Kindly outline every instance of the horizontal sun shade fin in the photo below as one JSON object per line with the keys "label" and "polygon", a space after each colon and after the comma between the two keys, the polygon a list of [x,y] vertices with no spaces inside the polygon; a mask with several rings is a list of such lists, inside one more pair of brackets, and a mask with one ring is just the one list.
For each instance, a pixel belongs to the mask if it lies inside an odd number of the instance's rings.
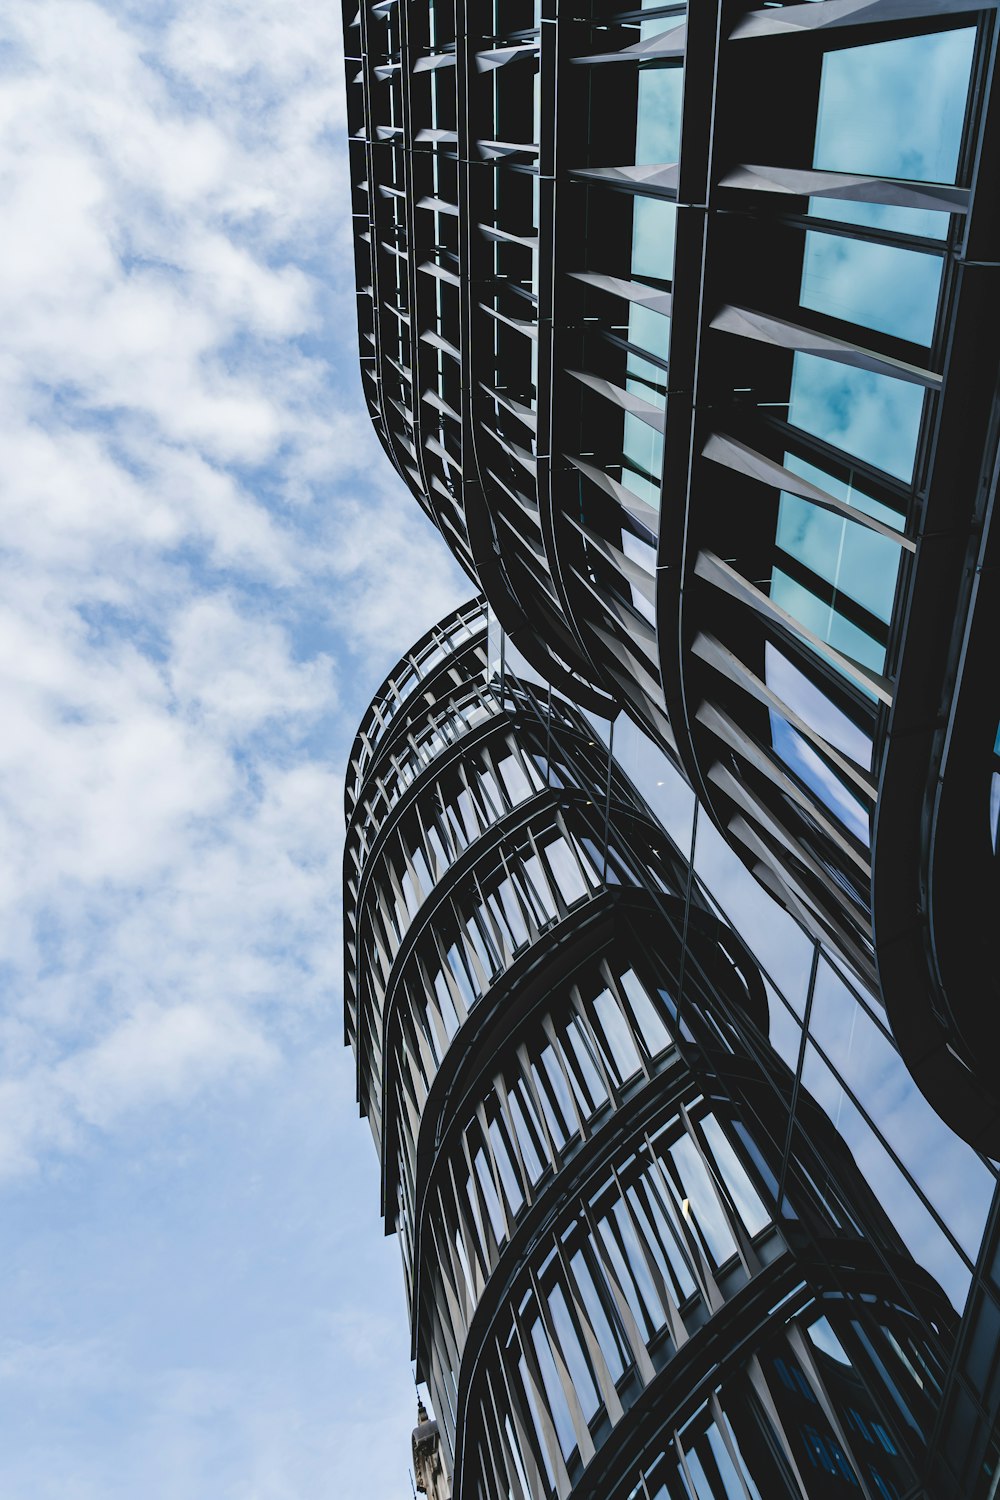
{"label": "horizontal sun shade fin", "polygon": [[811,169],[786,168],[771,166],[741,165],[727,172],[720,180],[721,187],[807,197],[840,199],[919,209],[967,213],[970,195],[968,189],[955,186]]}
{"label": "horizontal sun shade fin", "polygon": [[710,326],[714,329],[734,335],[817,356],[932,389],[939,389],[943,380],[940,375],[917,366],[879,354],[863,347],[754,310],[726,305],[714,317]]}
{"label": "horizontal sun shade fin", "polygon": [[866,514],[858,508],[834,497],[770,458],[725,435],[713,433],[702,451],[705,458],[755,479],[766,485],[794,494],[888,538],[910,551],[915,551],[915,544],[895,529]]}

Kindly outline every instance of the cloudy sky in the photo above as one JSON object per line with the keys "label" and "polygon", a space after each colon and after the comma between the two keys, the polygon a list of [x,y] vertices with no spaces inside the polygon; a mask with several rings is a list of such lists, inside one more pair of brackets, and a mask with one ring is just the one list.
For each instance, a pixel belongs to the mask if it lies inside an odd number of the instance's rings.
{"label": "cloudy sky", "polygon": [[405,1497],[413,1394],[396,1246],[380,1237],[373,1147],[355,1115],[350,1058],[342,1051],[338,965],[342,766],[368,695],[412,638],[470,591],[380,455],[359,401],[349,240],[338,6],[330,0],[21,1],[0,16],[0,478],[3,518],[0,605],[0,975],[0,1493],[8,1500],[302,1500]]}

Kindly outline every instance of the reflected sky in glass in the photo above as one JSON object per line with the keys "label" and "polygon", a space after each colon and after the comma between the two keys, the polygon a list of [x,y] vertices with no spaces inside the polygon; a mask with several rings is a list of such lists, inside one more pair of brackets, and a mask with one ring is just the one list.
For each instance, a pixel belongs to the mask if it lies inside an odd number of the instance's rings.
{"label": "reflected sky in glass", "polygon": [[932,342],[944,262],[937,256],[895,246],[874,243],[811,230],[805,235],[805,251],[800,299],[803,307],[928,347]]}
{"label": "reflected sky in glass", "polygon": [[789,413],[789,423],[908,483],[912,476],[924,397],[922,387],[889,377],[802,352],[794,354]]}
{"label": "reflected sky in glass", "polygon": [[816,168],[939,182],[955,181],[975,38],[974,26],[960,29],[829,51],[823,61],[814,161]]}
{"label": "reflected sky in glass", "polygon": [[666,200],[636,195],[633,199],[632,273],[640,277],[651,277],[664,280],[673,280],[676,228],[676,204]]}
{"label": "reflected sky in glass", "polygon": [[872,740],[818,686],[771,643],[765,645],[765,682],[787,706],[812,728],[828,743],[866,769],[871,768]]}
{"label": "reflected sky in glass", "polygon": [[971,1258],[976,1255],[989,1207],[994,1177],[972,1149],[951,1132],[921,1094],[892,1044],[824,960],[818,968],[811,1018],[811,1031],[865,1108],[878,1122],[883,1134]]}
{"label": "reflected sky in glass", "polygon": [[894,1226],[913,1258],[934,1276],[955,1308],[960,1311],[966,1302],[971,1276],[970,1270],[861,1115],[853,1101],[812,1046],[807,1046],[802,1085],[825,1110],[846,1142],[862,1174],[890,1215]]}
{"label": "reflected sky in glass", "polygon": [[[815,636],[827,643],[837,652],[879,674],[885,666],[885,648],[871,636],[782,569],[776,566],[772,570],[770,598]],[[834,658],[830,657],[831,662],[836,665]]]}
{"label": "reflected sky in glass", "polygon": [[854,836],[867,846],[870,841],[869,816],[866,808],[847,789],[836,774],[804,737],[773,709],[769,713],[773,747],[780,758]]}
{"label": "reflected sky in glass", "polygon": [[809,201],[808,212],[810,217],[819,218],[932,239],[944,239],[948,234],[950,215],[946,212],[830,198],[813,197]]}
{"label": "reflected sky in glass", "polygon": [[670,332],[670,319],[640,303],[633,302],[629,304],[628,329],[627,336],[628,342],[642,348],[655,357],[667,361]]}
{"label": "reflected sky in glass", "polygon": [[844,594],[887,623],[891,617],[900,553],[898,543],[798,496],[781,492],[776,538],[778,547],[830,584],[838,594]]}
{"label": "reflected sky in glass", "polygon": [[642,68],[639,73],[635,160],[637,164],[669,164],[677,162],[679,157],[683,80],[683,68],[675,67]]}

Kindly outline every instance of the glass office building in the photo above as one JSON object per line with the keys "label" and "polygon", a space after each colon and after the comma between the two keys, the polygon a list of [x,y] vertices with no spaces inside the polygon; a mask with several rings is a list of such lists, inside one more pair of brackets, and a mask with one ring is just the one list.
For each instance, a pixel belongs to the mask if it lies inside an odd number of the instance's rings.
{"label": "glass office building", "polygon": [[997,896],[1000,759],[992,660],[998,628],[991,521],[997,462],[998,142],[992,84],[997,38],[996,6],[952,0],[794,0],[752,8],[743,0],[631,5],[618,0],[347,1],[345,27],[361,360],[368,407],[390,460],[438,527],[524,661],[586,712],[627,713],[696,792],[701,814],[805,933],[838,954],[883,1009],[899,1050],[934,1109],[974,1146],[1000,1153],[1000,1094],[991,1033],[998,995],[990,934]]}
{"label": "glass office building", "polygon": [[895,1049],[878,1004],[760,889],[655,744],[624,717],[613,724],[552,694],[477,600],[430,632],[388,678],[363,721],[351,756],[347,786],[345,1022],[356,1057],[358,1097],[378,1147],[386,1228],[399,1236],[418,1375],[431,1393],[444,1462],[458,1498],[528,1500],[780,1500],[784,1497],[994,1496],[999,1472],[990,1421],[1000,1297],[992,1218],[995,1171],[927,1107]]}
{"label": "glass office building", "polygon": [[346,0],[344,22],[362,384],[381,445],[482,596],[429,634],[387,680],[360,729],[348,778],[346,1025],[381,1166],[383,1215],[402,1246],[416,1360],[458,1500],[691,1500],[839,1496],[1000,1500],[1000,1097],[993,1027],[1000,996],[991,936],[1000,888],[1000,717],[994,660],[1000,629],[992,519],[1000,432],[1000,142],[993,88],[998,5],[946,0],[703,0],[697,5],[580,0]]}

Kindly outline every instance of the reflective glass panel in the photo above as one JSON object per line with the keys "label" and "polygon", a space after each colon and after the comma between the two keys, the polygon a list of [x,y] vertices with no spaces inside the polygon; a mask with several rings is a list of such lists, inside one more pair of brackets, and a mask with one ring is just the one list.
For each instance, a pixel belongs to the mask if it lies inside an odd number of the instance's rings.
{"label": "reflective glass panel", "polygon": [[870,635],[845,618],[821,598],[780,568],[775,567],[772,571],[770,596],[778,605],[815,635],[839,652],[876,672],[881,673],[885,664],[885,648]]}
{"label": "reflective glass panel", "polygon": [[765,646],[765,682],[784,704],[826,741],[865,769],[871,766],[872,740],[853,720],[833,703],[828,695],[797,667],[770,641]]}
{"label": "reflective glass panel", "polygon": [[632,271],[636,276],[672,280],[673,273],[676,227],[676,205],[669,201],[636,195],[633,200]]}
{"label": "reflective glass panel", "polygon": [[903,248],[809,230],[806,234],[800,301],[804,307],[928,347],[932,343],[943,265],[941,257]]}
{"label": "reflective glass panel", "polygon": [[850,793],[834,772],[803,736],[799,733],[783,718],[771,709],[769,714],[773,747],[779,757],[857,839],[867,846],[870,841],[869,814],[863,804]]}
{"label": "reflective glass panel", "polygon": [[844,593],[885,623],[891,619],[900,555],[899,543],[802,498],[782,492],[780,501],[776,540],[779,548],[799,561],[819,578],[831,584],[836,594]]}
{"label": "reflective glass panel", "polygon": [[677,162],[679,156],[683,79],[683,71],[679,66],[642,68],[639,73],[635,160],[637,164],[671,164]]}
{"label": "reflective glass panel", "polygon": [[906,482],[912,477],[924,397],[921,386],[798,351],[794,356],[788,420],[795,426]]}
{"label": "reflective glass panel", "polygon": [[972,27],[830,51],[823,57],[814,164],[817,168],[940,182],[954,182],[957,171],[976,30]]}
{"label": "reflective glass panel", "polygon": [[667,360],[670,332],[670,320],[660,313],[638,302],[630,302],[627,338],[629,343],[644,349],[658,359]]}
{"label": "reflective glass panel", "polygon": [[918,209],[840,199],[814,197],[809,200],[809,216],[933,239],[947,238],[950,220],[949,213],[932,210]]}

